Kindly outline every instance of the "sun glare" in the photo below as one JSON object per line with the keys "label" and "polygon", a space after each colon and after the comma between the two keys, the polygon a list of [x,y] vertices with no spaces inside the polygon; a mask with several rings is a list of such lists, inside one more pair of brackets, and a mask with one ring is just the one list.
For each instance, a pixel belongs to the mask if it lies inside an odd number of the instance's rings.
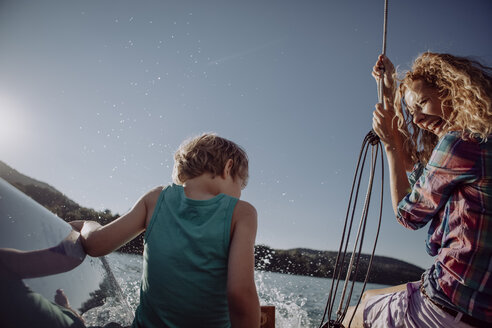
{"label": "sun glare", "polygon": [[2,151],[3,150],[12,149],[18,147],[22,142],[23,136],[25,131],[25,127],[23,125],[19,104],[5,96],[0,94],[0,156]]}

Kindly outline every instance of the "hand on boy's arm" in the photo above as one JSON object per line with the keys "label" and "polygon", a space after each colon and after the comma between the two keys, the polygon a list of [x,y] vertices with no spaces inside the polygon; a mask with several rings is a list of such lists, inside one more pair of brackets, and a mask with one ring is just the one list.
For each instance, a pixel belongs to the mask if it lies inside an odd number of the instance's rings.
{"label": "hand on boy's arm", "polygon": [[76,220],[68,222],[71,225],[72,229],[80,233],[81,230],[83,226],[86,221],[84,220]]}
{"label": "hand on boy's arm", "polygon": [[257,226],[257,214],[255,208],[247,202],[239,201],[235,208],[233,216],[234,228],[230,245],[228,271],[228,278],[227,287],[230,315],[232,327],[260,327],[260,310],[259,301],[254,280],[254,248]]}

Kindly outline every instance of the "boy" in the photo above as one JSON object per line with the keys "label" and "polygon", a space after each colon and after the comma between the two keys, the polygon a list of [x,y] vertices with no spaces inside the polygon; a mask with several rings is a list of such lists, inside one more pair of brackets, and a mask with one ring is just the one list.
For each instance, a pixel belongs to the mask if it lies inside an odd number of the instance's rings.
{"label": "boy", "polygon": [[70,224],[81,233],[82,245],[90,256],[102,256],[116,250],[145,230],[142,284],[140,294],[140,301],[132,327],[260,327],[260,308],[254,280],[254,247],[257,225],[257,213],[253,206],[239,199],[242,189],[246,186],[248,177],[248,159],[246,153],[237,144],[213,134],[204,134],[182,144],[176,153],[173,177],[175,183],[169,186],[154,188],[142,197],[127,214],[104,226],[92,221],[75,221]]}

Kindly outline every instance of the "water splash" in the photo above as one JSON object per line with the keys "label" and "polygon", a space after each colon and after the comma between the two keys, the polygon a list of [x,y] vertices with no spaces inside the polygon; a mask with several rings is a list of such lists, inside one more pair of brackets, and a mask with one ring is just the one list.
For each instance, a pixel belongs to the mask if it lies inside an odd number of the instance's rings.
{"label": "water splash", "polygon": [[305,308],[307,298],[293,292],[287,293],[277,287],[279,283],[273,274],[260,271],[256,271],[255,274],[255,280],[261,305],[266,305],[275,306],[276,314],[276,328],[299,328],[311,326],[311,321]]}
{"label": "water splash", "polygon": [[[262,256],[255,272],[255,281],[261,305],[275,306],[276,312],[276,328],[309,328],[318,327],[324,308],[331,281],[330,279],[282,274],[262,271],[272,259],[272,254],[267,253]],[[112,253],[106,257],[132,311],[136,309],[139,303],[139,295],[142,265],[142,256],[118,253]],[[98,324],[107,323],[103,318],[111,318],[110,315],[117,315],[119,310],[110,303],[107,308],[100,309],[102,313],[98,316]],[[354,292],[353,303],[360,294],[361,283],[357,283]],[[386,286],[373,284],[369,284],[367,288],[381,288]]]}

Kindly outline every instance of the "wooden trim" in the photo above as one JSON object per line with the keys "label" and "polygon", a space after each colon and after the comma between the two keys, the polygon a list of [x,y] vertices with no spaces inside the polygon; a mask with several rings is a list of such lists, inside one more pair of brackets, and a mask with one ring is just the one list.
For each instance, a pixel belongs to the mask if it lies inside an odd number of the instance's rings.
{"label": "wooden trim", "polygon": [[275,328],[275,306],[261,306],[261,323],[260,327],[263,328]]}

